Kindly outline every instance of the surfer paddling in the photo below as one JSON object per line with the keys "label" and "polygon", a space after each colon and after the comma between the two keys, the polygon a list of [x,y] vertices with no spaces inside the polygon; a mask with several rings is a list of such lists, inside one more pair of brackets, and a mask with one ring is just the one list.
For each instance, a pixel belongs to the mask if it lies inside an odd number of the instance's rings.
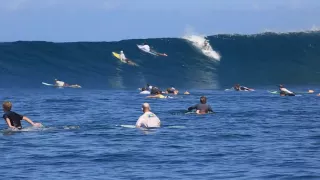
{"label": "surfer paddling", "polygon": [[145,42],[143,45],[138,46],[141,50],[146,52],[149,53],[160,56],[169,56],[167,54],[163,53],[159,53],[151,49],[149,45]]}
{"label": "surfer paddling", "polygon": [[81,88],[81,86],[77,84],[71,85],[68,84],[64,82],[57,79],[54,80],[55,82],[54,86],[57,87],[66,87],[77,88]]}
{"label": "surfer paddling", "polygon": [[43,125],[40,123],[36,123],[32,121],[32,120],[25,116],[23,116],[12,111],[11,112],[12,107],[12,103],[7,101],[5,101],[2,106],[3,108],[4,113],[3,118],[6,122],[9,127],[9,128],[16,129],[22,129],[21,119],[22,120],[24,120],[31,124],[31,125],[36,127],[40,127]]}

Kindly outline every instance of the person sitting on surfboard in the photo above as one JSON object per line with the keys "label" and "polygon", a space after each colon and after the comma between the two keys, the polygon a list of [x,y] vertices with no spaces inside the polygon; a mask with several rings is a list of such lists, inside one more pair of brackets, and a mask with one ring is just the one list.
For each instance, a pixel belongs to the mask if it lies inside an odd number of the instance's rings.
{"label": "person sitting on surfboard", "polygon": [[123,52],[124,51],[120,51],[120,60],[122,61],[126,61],[128,64],[129,61],[125,56]]}
{"label": "person sitting on surfboard", "polygon": [[147,98],[160,98],[160,99],[164,98],[168,98],[168,96],[165,96],[161,94],[161,91],[157,91],[156,93],[155,91],[155,95],[147,96]]}
{"label": "person sitting on surfboard", "polygon": [[177,95],[179,91],[177,90],[173,87],[169,88],[167,88],[166,93],[168,94],[172,94]]}
{"label": "person sitting on surfboard", "polygon": [[295,96],[295,94],[287,89],[281,84],[279,85],[280,95],[281,96]]}
{"label": "person sitting on surfboard", "polygon": [[211,107],[211,106],[206,104],[207,100],[208,99],[204,96],[203,95],[200,99],[200,104],[197,104],[188,108],[188,111],[191,111],[195,109],[197,114],[205,114],[209,112],[213,112],[212,108]]}
{"label": "person sitting on surfboard", "polygon": [[40,127],[43,125],[40,123],[35,123],[31,120],[25,116],[23,116],[12,111],[11,112],[12,107],[12,103],[7,101],[5,102],[4,102],[2,106],[3,108],[4,113],[3,117],[9,127],[9,128],[18,129],[22,129],[21,120],[24,120],[31,124],[31,125],[36,127]]}
{"label": "person sitting on surfboard", "polygon": [[146,128],[155,128],[160,127],[161,123],[160,119],[153,113],[150,111],[151,109],[149,104],[148,103],[144,103],[142,106],[142,111],[143,109],[144,114],[140,116],[136,123],[136,127],[139,128],[141,127]]}

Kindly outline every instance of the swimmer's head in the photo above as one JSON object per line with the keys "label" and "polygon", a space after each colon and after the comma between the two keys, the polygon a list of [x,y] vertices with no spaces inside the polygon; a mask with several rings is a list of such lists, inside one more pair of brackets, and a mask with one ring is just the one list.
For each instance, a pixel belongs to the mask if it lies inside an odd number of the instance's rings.
{"label": "swimmer's head", "polygon": [[3,111],[8,112],[6,111],[11,111],[12,107],[12,103],[8,101],[5,101],[2,106],[3,106]]}
{"label": "swimmer's head", "polygon": [[150,105],[148,103],[144,103],[143,102],[142,107],[143,112],[147,112],[151,110]]}
{"label": "swimmer's head", "polygon": [[200,103],[202,104],[206,104],[207,100],[208,99],[204,96],[203,95],[200,99]]}

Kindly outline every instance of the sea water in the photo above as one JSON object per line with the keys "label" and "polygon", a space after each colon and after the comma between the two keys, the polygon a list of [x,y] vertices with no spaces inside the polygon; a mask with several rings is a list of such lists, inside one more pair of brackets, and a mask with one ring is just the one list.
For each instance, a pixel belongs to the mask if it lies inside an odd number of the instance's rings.
{"label": "sea water", "polygon": [[[254,92],[226,92],[222,90],[190,90],[191,95],[179,95],[169,99],[149,99],[133,90],[56,89],[52,88],[28,89],[0,89],[1,101],[10,100],[13,104],[13,110],[30,118],[34,121],[43,123],[44,128],[15,132],[2,130],[0,136],[0,169],[1,179],[31,179],[35,180],[68,179],[247,179],[320,179],[320,160],[318,156],[320,149],[320,125],[319,98],[314,93],[295,97],[282,97],[269,93],[262,87]],[[161,120],[162,127],[158,129],[146,130],[131,128],[142,114],[141,105],[144,101],[150,103],[152,110]],[[188,107],[197,103],[202,95],[207,96],[208,102],[214,110],[215,114],[200,115],[184,113]],[[1,129],[7,129],[4,119],[0,125]],[[27,123],[23,122],[23,127],[29,127]],[[314,87],[314,91],[319,91],[319,87]]]}

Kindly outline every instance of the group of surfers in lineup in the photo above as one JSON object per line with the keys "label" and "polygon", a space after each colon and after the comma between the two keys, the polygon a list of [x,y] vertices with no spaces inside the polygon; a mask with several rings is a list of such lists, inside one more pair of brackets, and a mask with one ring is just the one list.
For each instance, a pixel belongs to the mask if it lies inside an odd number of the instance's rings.
{"label": "group of surfers in lineup", "polygon": [[[13,111],[12,110],[12,102],[6,101],[2,104],[3,112],[4,110],[3,118],[7,124],[10,129],[17,130],[21,130],[22,126],[21,121],[24,120],[30,124],[35,127],[43,127],[41,123],[37,123],[33,121],[27,117],[19,114]],[[136,123],[136,128],[155,128],[160,127],[161,123],[160,119],[153,113],[151,111],[150,105],[147,103],[143,103],[142,108],[143,114],[139,118]],[[147,86],[140,89],[142,93],[144,91],[149,91],[151,95],[147,97],[152,98],[167,98],[162,94],[172,94],[177,95],[179,91],[173,87],[169,88],[165,91],[162,91],[157,87],[147,84]],[[203,95],[200,99],[200,103],[197,104],[188,108],[188,111],[194,111],[198,114],[205,114],[214,112],[210,105],[207,104],[207,98]],[[295,94],[287,89],[282,85],[279,85],[280,96],[295,96]],[[235,91],[253,91],[253,89],[241,86],[238,84],[233,87]],[[65,86],[65,83],[61,81],[55,80],[56,86]],[[184,94],[189,94],[189,92],[185,92]]]}

